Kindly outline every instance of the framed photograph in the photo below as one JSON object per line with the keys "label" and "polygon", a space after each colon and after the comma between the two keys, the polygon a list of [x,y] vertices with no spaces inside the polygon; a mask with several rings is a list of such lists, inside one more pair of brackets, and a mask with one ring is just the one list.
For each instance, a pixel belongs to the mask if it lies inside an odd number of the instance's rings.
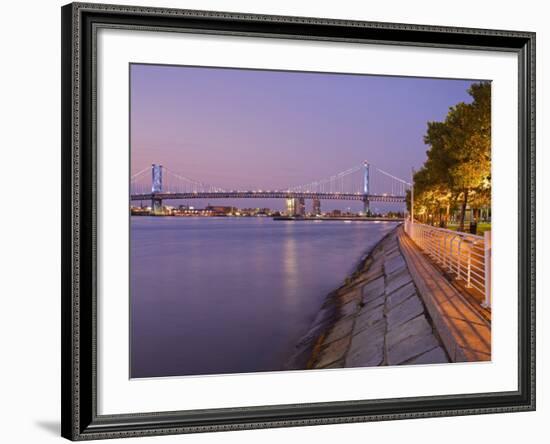
{"label": "framed photograph", "polygon": [[535,34],[525,32],[75,3],[62,7],[62,436],[77,440],[534,410],[535,402]]}

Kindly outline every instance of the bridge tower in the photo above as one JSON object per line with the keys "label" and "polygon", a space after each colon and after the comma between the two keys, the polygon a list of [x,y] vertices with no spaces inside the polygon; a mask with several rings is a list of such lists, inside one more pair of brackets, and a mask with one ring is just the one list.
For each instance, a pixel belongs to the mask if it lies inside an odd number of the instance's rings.
{"label": "bridge tower", "polygon": [[151,187],[152,199],[151,206],[153,214],[158,214],[162,212],[162,200],[154,195],[158,193],[162,193],[162,172],[163,168],[162,165],[156,164],[152,164],[152,189]]}
{"label": "bridge tower", "polygon": [[364,212],[367,217],[371,214],[370,209],[370,205],[368,197],[369,195],[369,165],[367,161],[365,159],[363,166],[364,170],[363,183],[363,195]]}

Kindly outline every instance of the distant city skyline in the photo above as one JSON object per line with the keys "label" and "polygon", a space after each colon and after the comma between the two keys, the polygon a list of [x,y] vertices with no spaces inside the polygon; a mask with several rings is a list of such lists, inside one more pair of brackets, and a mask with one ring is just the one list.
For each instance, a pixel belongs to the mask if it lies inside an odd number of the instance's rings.
{"label": "distant city skyline", "polygon": [[[199,181],[230,189],[251,189],[258,186],[267,189],[281,189],[327,177],[365,160],[408,181],[412,167],[419,168],[425,160],[427,147],[423,141],[428,121],[443,120],[451,106],[472,100],[466,91],[475,80],[463,80],[297,72],[131,64],[131,174],[135,173],[156,162]],[[246,206],[280,208],[285,204],[259,200]],[[235,201],[217,200],[208,202],[194,202],[198,206],[223,204],[235,205]],[[356,207],[352,204],[323,202],[327,209]]]}

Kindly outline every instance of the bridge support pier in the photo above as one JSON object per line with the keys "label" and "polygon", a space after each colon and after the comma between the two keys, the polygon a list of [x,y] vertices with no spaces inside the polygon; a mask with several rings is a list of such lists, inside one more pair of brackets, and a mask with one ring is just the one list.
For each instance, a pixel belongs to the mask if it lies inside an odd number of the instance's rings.
{"label": "bridge support pier", "polygon": [[371,214],[370,207],[370,203],[368,198],[366,196],[363,200],[363,207],[365,216],[370,216]]}
{"label": "bridge support pier", "polygon": [[313,199],[312,209],[312,213],[316,216],[320,216],[321,214],[321,203],[320,199],[316,198]]}
{"label": "bridge support pier", "polygon": [[163,214],[162,213],[162,199],[158,199],[160,198],[153,197],[151,203],[151,211],[153,215]]}

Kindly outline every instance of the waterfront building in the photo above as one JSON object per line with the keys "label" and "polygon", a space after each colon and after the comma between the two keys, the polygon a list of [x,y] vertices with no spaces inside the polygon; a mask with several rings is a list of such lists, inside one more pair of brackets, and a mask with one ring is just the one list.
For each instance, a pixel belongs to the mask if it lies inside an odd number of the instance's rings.
{"label": "waterfront building", "polygon": [[287,198],[286,201],[286,211],[288,216],[305,216],[305,198]]}
{"label": "waterfront building", "polygon": [[306,211],[305,204],[305,199],[303,198],[298,198],[297,200],[298,202],[296,207],[297,211],[296,215],[299,216],[305,216]]}
{"label": "waterfront building", "polygon": [[208,211],[209,211],[214,215],[225,216],[230,215],[236,212],[237,208],[230,206],[213,206],[209,205],[204,209]]}
{"label": "waterfront building", "polygon": [[131,209],[131,215],[149,215],[151,212],[151,207],[141,207],[143,206],[138,207],[132,206]]}
{"label": "waterfront building", "polygon": [[293,198],[287,198],[286,201],[286,214],[289,216],[293,216],[295,213],[295,199]]}
{"label": "waterfront building", "polygon": [[313,206],[312,211],[313,215],[317,216],[321,215],[321,204],[320,199],[313,199]]}

